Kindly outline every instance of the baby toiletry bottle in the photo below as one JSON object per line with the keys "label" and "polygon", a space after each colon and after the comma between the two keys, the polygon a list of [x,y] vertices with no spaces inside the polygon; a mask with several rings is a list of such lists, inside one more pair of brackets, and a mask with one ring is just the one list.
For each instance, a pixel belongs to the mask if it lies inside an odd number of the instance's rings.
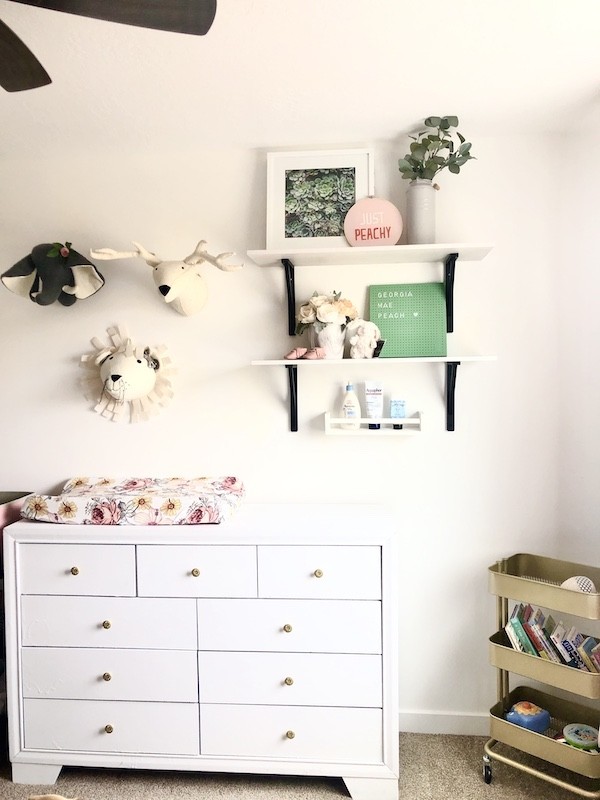
{"label": "baby toiletry bottle", "polygon": [[360,426],[361,409],[359,401],[355,393],[353,384],[347,382],[346,389],[341,409],[341,416],[349,422],[340,423],[342,428],[347,429],[358,430]]}

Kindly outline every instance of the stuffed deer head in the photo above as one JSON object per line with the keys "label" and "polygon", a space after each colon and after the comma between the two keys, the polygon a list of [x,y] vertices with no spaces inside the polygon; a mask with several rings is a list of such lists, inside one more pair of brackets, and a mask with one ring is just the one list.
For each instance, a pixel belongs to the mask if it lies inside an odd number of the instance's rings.
{"label": "stuffed deer head", "polygon": [[242,268],[243,264],[228,264],[227,259],[235,254],[229,252],[213,256],[205,250],[206,242],[200,241],[193,253],[181,261],[164,261],[134,241],[135,251],[121,252],[106,248],[91,251],[92,257],[102,260],[136,257],[141,257],[152,267],[154,282],[165,301],[181,314],[188,316],[198,313],[206,303],[208,293],[206,284],[198,269],[203,262],[207,262],[225,271],[231,271]]}

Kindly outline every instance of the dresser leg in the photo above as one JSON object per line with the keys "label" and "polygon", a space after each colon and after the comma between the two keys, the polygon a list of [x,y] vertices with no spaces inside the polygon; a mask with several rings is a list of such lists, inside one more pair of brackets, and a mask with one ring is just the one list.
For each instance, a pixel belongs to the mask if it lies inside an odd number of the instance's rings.
{"label": "dresser leg", "polygon": [[42,785],[55,785],[63,765],[32,764],[17,763],[12,763],[12,779],[13,783],[21,784]]}
{"label": "dresser leg", "polygon": [[343,779],[350,794],[353,800],[398,800],[398,780],[395,778],[366,778],[344,777]]}

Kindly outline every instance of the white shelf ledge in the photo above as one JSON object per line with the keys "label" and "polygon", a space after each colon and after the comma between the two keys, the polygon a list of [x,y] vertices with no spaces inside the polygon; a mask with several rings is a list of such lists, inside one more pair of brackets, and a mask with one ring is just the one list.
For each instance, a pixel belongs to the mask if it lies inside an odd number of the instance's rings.
{"label": "white shelf ledge", "polygon": [[291,359],[257,360],[250,361],[252,366],[299,366],[303,368],[307,367],[343,365],[358,365],[369,368],[374,365],[420,363],[454,363],[496,361],[497,357],[493,355],[459,354],[455,355],[422,357],[410,357],[359,359],[346,358],[342,359]]}
{"label": "white shelf ledge", "polygon": [[491,244],[437,243],[425,245],[407,245],[360,247],[342,247],[315,249],[247,250],[247,254],[258,266],[270,266],[285,259],[292,261],[295,267],[330,265],[347,265],[362,264],[366,265],[385,264],[420,263],[444,261],[450,253],[458,253],[460,261],[480,261],[494,248]]}
{"label": "white shelf ledge", "polygon": [[[383,417],[379,418],[360,418],[352,422],[359,422],[359,429],[348,429],[340,426],[344,424],[348,424],[349,420],[345,418],[332,417],[329,412],[325,412],[324,417],[325,431],[326,435],[335,435],[352,436],[369,435],[374,438],[391,435],[397,437],[416,435],[422,431],[422,415],[420,411],[410,417],[398,418]],[[382,426],[378,429],[369,429],[370,424],[378,424]],[[402,429],[395,429],[393,425],[402,425]]]}

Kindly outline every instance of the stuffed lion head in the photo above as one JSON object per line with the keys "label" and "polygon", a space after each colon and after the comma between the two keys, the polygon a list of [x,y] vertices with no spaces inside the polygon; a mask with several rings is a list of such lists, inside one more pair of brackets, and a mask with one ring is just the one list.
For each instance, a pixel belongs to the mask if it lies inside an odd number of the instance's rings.
{"label": "stuffed lion head", "polygon": [[132,422],[144,420],[157,413],[172,397],[171,385],[168,376],[172,371],[171,362],[163,347],[153,348],[149,346],[136,345],[123,327],[107,329],[111,344],[105,345],[96,338],[91,340],[95,350],[81,357],[81,365],[89,370],[84,382],[86,396],[96,401],[95,411],[113,421],[128,419]]}

